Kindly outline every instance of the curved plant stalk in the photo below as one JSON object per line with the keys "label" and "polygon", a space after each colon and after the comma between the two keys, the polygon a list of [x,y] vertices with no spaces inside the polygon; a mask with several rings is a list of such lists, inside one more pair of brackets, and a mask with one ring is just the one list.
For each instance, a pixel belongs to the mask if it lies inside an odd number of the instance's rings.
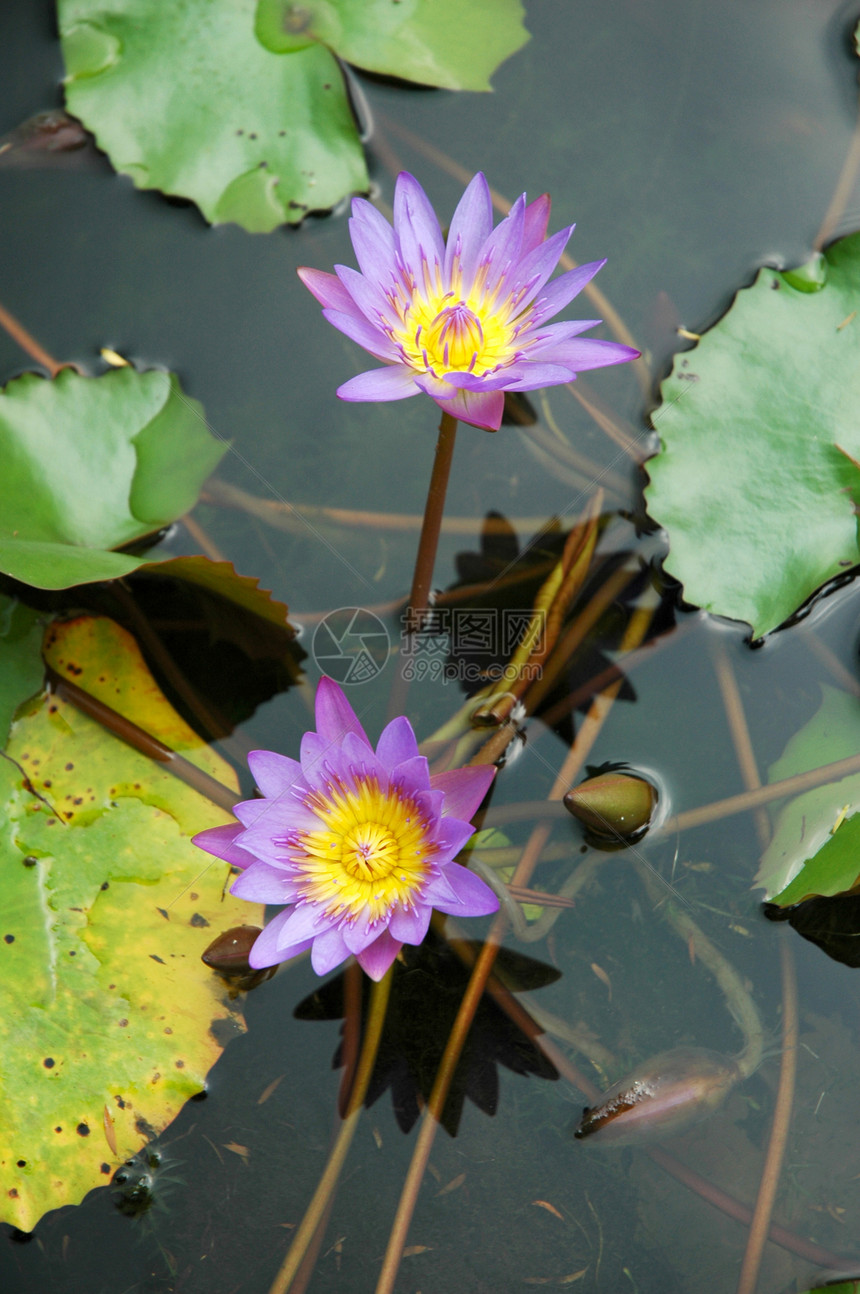
{"label": "curved plant stalk", "polygon": [[754,1294],[765,1242],[768,1236],[790,1126],[796,1077],[798,1037],[797,989],[793,958],[789,941],[784,938],[781,945],[783,1008],[783,1039],[781,1067],[772,1127],[758,1194],[750,1228],[747,1246],[737,1288],[737,1294]]}
{"label": "curved plant stalk", "polygon": [[270,1289],[269,1294],[287,1294],[330,1204],[338,1179],[356,1130],[379,1047],[392,980],[390,969],[381,981],[372,985],[367,1022],[355,1077],[342,1124],[317,1187],[284,1261]]}
{"label": "curved plant stalk", "polygon": [[0,305],[0,325],[25,353],[37,363],[46,368],[53,379],[64,366],[54,359],[18,321],[10,312]]}
{"label": "curved plant stalk", "polygon": [[241,797],[239,792],[225,785],[110,707],[71,681],[61,677],[47,666],[48,683],[53,692],[99,723],[121,740],[142,754],[163,765],[174,775],[214,803],[230,812]]}
{"label": "curved plant stalk", "polygon": [[[751,811],[758,807],[844,778],[860,771],[860,754],[855,754],[800,774],[793,775],[751,791],[747,791],[673,815],[649,833],[650,840],[672,835],[738,814]],[[479,816],[478,827],[500,827],[518,821],[528,821],[541,814],[553,820],[565,818],[569,814],[562,804],[535,800],[500,806]]]}
{"label": "curved plant stalk", "polygon": [[858,105],[858,117],[846,157],[832,197],[820,227],[812,245],[819,250],[832,238],[845,211],[848,202],[854,190],[860,168],[860,105]]}
{"label": "curved plant stalk", "polygon": [[[537,1046],[563,1077],[582,1093],[591,1104],[598,1103],[603,1093],[570,1062],[567,1056],[545,1033],[552,1033],[579,1049],[600,1070],[603,1056],[612,1064],[612,1054],[602,1049],[590,1052],[587,1039],[552,1015],[535,1010],[533,1001],[527,1010],[499,980],[494,972],[488,979],[487,990],[497,1003]],[[662,1148],[654,1146],[641,1148],[658,1166],[707,1202],[742,1225],[749,1226],[753,1216],[752,1210]],[[768,1239],[782,1248],[824,1268],[843,1270],[856,1266],[856,1258],[833,1253],[772,1221],[768,1231]],[[472,966],[476,956],[474,947],[450,916],[444,923],[444,932],[454,950],[465,964]]]}
{"label": "curved plant stalk", "polygon": [[[262,498],[228,482],[212,477],[201,491],[201,500],[214,506],[242,511],[278,530],[306,534],[307,522],[367,530],[409,533],[420,531],[424,515],[416,513],[377,512],[289,502],[279,499]],[[442,533],[467,537],[479,537],[484,533],[509,534],[510,525],[523,532],[538,532],[547,524],[544,515],[509,518],[453,516],[444,516],[441,526]],[[319,613],[320,617],[330,613],[326,610]]]}
{"label": "curved plant stalk", "polygon": [[[764,1049],[764,1029],[756,1006],[741,977],[728,960],[704,934],[689,914],[668,900],[663,907],[667,921],[713,975],[723,993],[730,1013],[744,1036],[744,1049],[734,1060],[741,1080],[749,1077],[760,1065]],[[633,863],[654,908],[664,903],[664,893],[657,889],[653,874],[635,857]]]}
{"label": "curved plant stalk", "polygon": [[[735,748],[736,755],[744,783],[748,790],[757,789],[762,785],[737,682],[725,648],[724,639],[720,637],[711,641],[712,658]],[[755,824],[761,848],[765,850],[770,840],[770,825],[767,814],[762,806],[754,811]]]}
{"label": "curved plant stalk", "polygon": [[[482,995],[486,989],[507,923],[506,913],[500,909],[478,956],[445,1050],[422,1122],[390,1235],[375,1294],[392,1294],[407,1235],[437,1129],[457,1063]],[[620,680],[597,698],[550,792],[550,799],[560,800],[584,762],[621,685]],[[513,878],[513,885],[526,886],[551,829],[539,823],[525,848]],[[653,615],[653,607],[641,607],[632,615],[621,645],[621,651],[633,650],[645,637]],[[480,751],[472,763],[483,762]]]}

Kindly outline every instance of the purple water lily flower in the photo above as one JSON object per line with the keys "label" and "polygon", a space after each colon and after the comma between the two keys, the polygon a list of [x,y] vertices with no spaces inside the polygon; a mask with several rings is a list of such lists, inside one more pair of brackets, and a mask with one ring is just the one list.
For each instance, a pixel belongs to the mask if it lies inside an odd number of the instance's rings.
{"label": "purple water lily flower", "polygon": [[356,198],[349,230],[361,272],[337,264],[335,275],[309,268],[298,269],[302,280],[324,308],[324,317],[387,366],[360,374],[339,387],[337,394],[345,400],[397,400],[424,392],[453,417],[492,431],[500,427],[505,391],[523,391],[569,382],[581,371],[637,359],[639,352],[620,343],[578,337],[601,320],[547,323],[580,292],[606,261],[585,264],[549,282],[574,226],[546,238],[551,202],[547,194],[527,205],[523,194],[494,230],[491,195],[485,177],[479,172],[466,188],[452,219],[446,242],[427,195],[412,175],[403,171],[396,182],[393,228],[367,200]]}
{"label": "purple water lily flower", "polygon": [[249,755],[249,765],[263,797],[236,805],[237,823],[205,830],[194,837],[194,844],[244,870],[230,892],[250,901],[289,905],[271,921],[255,941],[249,957],[250,966],[263,969],[309,949],[316,973],[325,974],[353,954],[368,975],[377,980],[385,974],[403,943],[420,944],[427,932],[432,908],[467,918],[496,911],[499,900],[482,880],[453,860],[475,829],[469,824],[495,775],[492,767],[468,767],[430,776],[408,719],[401,717],[386,725],[375,751],[340,688],[325,676],[319,683],[316,698],[316,731],[303,735],[300,762],[272,752],[258,751]]}

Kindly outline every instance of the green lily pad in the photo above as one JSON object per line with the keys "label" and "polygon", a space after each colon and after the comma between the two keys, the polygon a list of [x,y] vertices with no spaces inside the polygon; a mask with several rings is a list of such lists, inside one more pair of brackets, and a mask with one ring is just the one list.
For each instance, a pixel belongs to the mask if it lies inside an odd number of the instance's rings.
{"label": "green lily pad", "polygon": [[58,0],[59,26],[67,72],[66,99],[69,111],[84,122],[115,165],[137,185],[192,199],[211,223],[235,221],[252,232],[266,232],[285,222],[298,223],[309,210],[328,209],[346,195],[369,187],[366,165],[337,55],[370,70],[449,88],[488,89],[488,74],[527,40],[519,0],[397,0],[313,0],[256,4],[256,0],[189,0],[167,6],[158,0]]}
{"label": "green lily pad", "polygon": [[146,559],[110,550],[145,538],[193,507],[202,484],[226,451],[208,432],[200,404],[184,395],[175,376],[164,372],[140,373],[125,367],[91,379],[65,368],[52,381],[29,373],[14,380],[0,394],[0,572],[41,589],[67,588],[82,583],[118,578],[138,568]]}
{"label": "green lily pad", "polygon": [[651,482],[646,492],[649,513],[669,532],[668,570],[683,583],[685,599],[715,613],[750,623],[755,636],[766,634],[788,619],[817,589],[860,561],[855,505],[860,496],[860,419],[860,234],[840,240],[811,262],[807,273],[761,270],[752,286],[739,292],[726,316],[690,351],[677,355],[672,374],[661,386],[663,402],[653,416],[662,447],[648,465]]}
{"label": "green lily pad", "polygon": [[[260,908],[224,894],[226,868],[208,864],[188,838],[197,830],[229,821],[229,815],[50,693],[37,698],[18,717],[0,771],[0,1092],[5,1112],[0,1137],[1,1219],[29,1231],[45,1211],[79,1201],[92,1187],[109,1182],[115,1167],[170,1123],[189,1097],[200,1090],[227,1037],[244,1027],[236,1006],[199,958],[210,941],[223,929],[259,918]],[[108,621],[84,617],[49,628],[45,650],[53,665],[73,661],[78,685],[108,691],[112,706],[227,784],[235,787],[231,769],[199,740],[161,697],[130,635]]]}
{"label": "green lily pad", "polygon": [[5,742],[12,719],[18,707],[41,688],[44,672],[40,651],[42,632],[38,622],[38,613],[15,599],[0,593],[0,743]]}
{"label": "green lily pad", "polygon": [[257,37],[266,48],[278,52],[295,52],[317,43],[328,47],[347,62],[371,72],[454,90],[490,91],[489,77],[498,66],[529,39],[522,23],[523,10],[519,0],[435,0],[431,6],[424,0],[364,0],[359,5],[350,0],[258,0],[255,27]]}
{"label": "green lily pad", "polygon": [[[860,774],[853,774],[839,781],[814,788],[791,799],[777,812],[773,837],[762,858],[755,884],[765,888],[766,899],[784,907],[812,896],[831,896],[854,888],[860,877]],[[822,705],[810,721],[789,741],[781,758],[769,769],[769,781],[776,781],[812,770],[855,754],[860,740],[860,701],[852,695],[824,686]]]}

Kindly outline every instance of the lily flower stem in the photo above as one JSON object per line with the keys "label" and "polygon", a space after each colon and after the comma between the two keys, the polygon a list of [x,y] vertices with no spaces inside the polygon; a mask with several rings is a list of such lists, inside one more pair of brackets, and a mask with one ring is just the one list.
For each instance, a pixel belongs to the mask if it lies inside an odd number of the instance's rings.
{"label": "lily flower stem", "polygon": [[[441,420],[416,557],[412,584],[403,635],[404,643],[420,631],[429,603],[434,568],[456,438],[457,420],[444,411]],[[408,684],[401,667],[396,673],[389,706],[389,717],[401,714],[404,710]]]}
{"label": "lily flower stem", "polygon": [[420,630],[424,613],[428,606],[433,573],[457,431],[457,420],[447,413],[443,413],[441,421],[416,558],[408,612],[407,632],[414,633]]}
{"label": "lily flower stem", "polygon": [[331,1203],[343,1165],[354,1137],[374,1066],[382,1033],[392,980],[392,972],[390,968],[383,978],[372,986],[369,1008],[363,1043],[353,1084],[342,1123],[320,1180],[284,1261],[270,1289],[269,1294],[287,1294],[302,1265],[304,1258]]}

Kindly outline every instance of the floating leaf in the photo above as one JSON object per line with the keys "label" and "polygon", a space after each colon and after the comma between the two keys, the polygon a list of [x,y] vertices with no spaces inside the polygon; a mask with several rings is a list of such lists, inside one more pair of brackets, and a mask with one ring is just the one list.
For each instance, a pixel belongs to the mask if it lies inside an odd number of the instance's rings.
{"label": "floating leaf", "polygon": [[36,693],[42,685],[44,670],[39,651],[42,635],[36,612],[14,599],[0,593],[0,743],[5,742],[13,716],[18,706]]}
{"label": "floating leaf", "polygon": [[424,0],[362,0],[361,5],[349,0],[259,0],[255,26],[258,38],[266,48],[279,52],[293,52],[317,44],[327,46],[347,62],[371,72],[453,90],[490,91],[489,76],[502,62],[525,43],[529,36],[522,25],[523,8],[518,0],[435,0],[431,6]]}
{"label": "floating leaf", "polygon": [[841,239],[808,266],[809,273],[761,270],[751,288],[740,291],[726,316],[691,350],[676,357],[673,373],[662,385],[663,402],[652,418],[661,438],[661,451],[647,466],[652,480],[646,494],[649,512],[669,532],[668,570],[682,582],[686,599],[718,614],[749,622],[756,636],[769,632],[790,617],[818,588],[860,561],[855,503],[860,496],[860,424],[856,415],[860,400],[860,233]]}
{"label": "floating leaf", "polygon": [[[773,837],[763,856],[755,882],[766,889],[766,898],[783,907],[813,896],[831,896],[853,888],[860,876],[860,774],[853,774],[839,781],[814,788],[791,799],[777,814]],[[769,769],[770,782],[803,773],[857,753],[860,732],[860,701],[846,693],[824,686],[822,706],[808,723],[791,738],[780,760]]]}
{"label": "floating leaf", "polygon": [[91,379],[65,368],[52,381],[29,373],[9,383],[0,395],[0,571],[17,580],[44,589],[66,588],[77,584],[122,577],[141,565],[145,559],[110,550],[151,535],[195,505],[200,487],[226,450],[209,434],[199,403],[184,396],[174,375],[163,372],[140,373],[125,367]]}
{"label": "floating leaf", "polygon": [[366,166],[337,55],[367,69],[448,88],[487,89],[489,72],[527,40],[519,0],[435,0],[431,6],[424,0],[312,0],[255,4],[255,0],[189,0],[168,6],[157,0],[58,0],[58,15],[66,68],[66,98],[69,111],[85,123],[118,170],[130,175],[136,185],[191,198],[211,223],[234,221],[253,232],[266,232],[285,222],[298,223],[309,210],[327,209],[348,194],[369,187]]}
{"label": "floating leaf", "polygon": [[[224,895],[224,867],[208,866],[190,842],[192,832],[231,820],[228,815],[53,694],[36,699],[14,725],[5,760],[0,761],[0,963],[0,1091],[5,1111],[0,1139],[3,1219],[28,1231],[45,1211],[78,1201],[173,1119],[189,1097],[200,1090],[227,1037],[243,1026],[220,981],[203,967],[199,957],[218,931],[257,917],[260,910]],[[108,621],[84,617],[48,630],[45,653],[54,667],[71,673],[80,685],[105,692],[112,705],[227,785],[235,786],[231,769],[187,728],[159,694],[131,637]]]}

